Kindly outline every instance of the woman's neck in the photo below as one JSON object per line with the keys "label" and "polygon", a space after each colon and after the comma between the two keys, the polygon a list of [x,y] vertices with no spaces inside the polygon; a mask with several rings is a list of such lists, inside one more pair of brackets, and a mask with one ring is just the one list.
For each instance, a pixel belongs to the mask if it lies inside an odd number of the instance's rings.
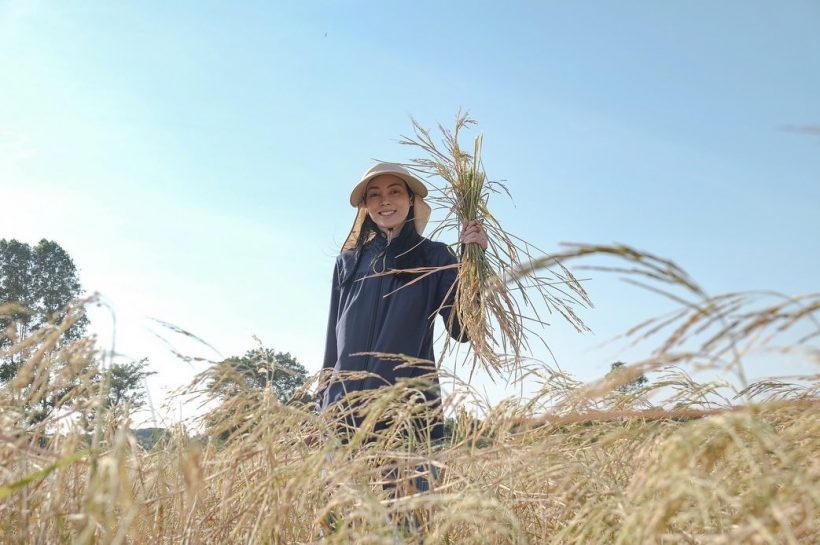
{"label": "woman's neck", "polygon": [[379,227],[380,234],[385,237],[389,243],[400,234],[405,224],[403,221],[403,223],[393,228],[388,229],[384,229]]}

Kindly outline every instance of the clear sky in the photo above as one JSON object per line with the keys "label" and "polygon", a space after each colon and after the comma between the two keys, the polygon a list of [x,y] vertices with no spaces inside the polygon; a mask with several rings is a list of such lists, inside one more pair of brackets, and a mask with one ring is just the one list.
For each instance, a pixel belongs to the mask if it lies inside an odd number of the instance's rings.
{"label": "clear sky", "polygon": [[[74,257],[87,292],[99,291],[115,311],[117,349],[132,358],[149,356],[157,373],[150,381],[153,397],[160,400],[167,388],[188,381],[197,368],[174,359],[149,331],[162,332],[145,317],[170,321],[208,340],[224,357],[245,352],[256,334],[266,346],[292,353],[312,371],[321,366],[332,263],[354,216],[346,197],[373,158],[404,161],[413,154],[395,141],[410,130],[409,115],[428,126],[451,122],[460,107],[469,110],[485,135],[485,161],[489,176],[506,179],[515,202],[499,197],[489,203],[507,229],[551,252],[563,241],[627,244],[676,260],[710,293],[767,287],[795,295],[817,290],[820,273],[820,137],[784,130],[785,126],[820,126],[820,5],[817,0],[769,2],[337,2],[49,2],[0,0],[0,238],[55,239]],[[601,274],[580,274],[597,308],[581,313],[595,334],[580,336],[557,321],[544,333],[563,368],[586,380],[602,375],[622,353],[616,347],[589,349],[645,318],[673,307],[667,302]],[[111,315],[95,311],[93,329],[110,343]],[[511,392],[490,388],[495,400]],[[171,335],[170,340],[186,350],[195,350]]]}

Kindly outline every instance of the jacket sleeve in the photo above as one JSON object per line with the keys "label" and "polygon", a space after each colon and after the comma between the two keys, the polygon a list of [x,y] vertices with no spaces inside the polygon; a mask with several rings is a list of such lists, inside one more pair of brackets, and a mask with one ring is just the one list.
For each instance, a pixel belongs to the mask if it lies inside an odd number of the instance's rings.
{"label": "jacket sleeve", "polygon": [[[340,293],[340,285],[339,276],[340,267],[338,259],[334,269],[332,283],[331,295],[326,337],[325,352],[323,362],[323,370],[328,369],[333,369],[337,361],[337,347],[336,328],[338,317],[338,313]],[[325,387],[321,382],[316,395],[321,396]]]}
{"label": "jacket sleeve", "polygon": [[[469,340],[466,329],[463,328],[455,308],[455,302],[456,292],[458,288],[458,268],[452,267],[438,273],[437,300],[441,302],[439,313],[442,317],[449,334],[454,339],[459,342],[465,342]],[[459,262],[452,251],[447,247],[445,250],[445,255],[444,262],[440,265],[447,266],[454,265]]]}

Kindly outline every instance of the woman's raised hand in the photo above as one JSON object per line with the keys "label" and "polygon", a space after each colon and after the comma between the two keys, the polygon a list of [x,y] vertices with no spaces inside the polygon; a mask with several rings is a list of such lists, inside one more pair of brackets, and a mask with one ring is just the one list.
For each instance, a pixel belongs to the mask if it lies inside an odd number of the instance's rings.
{"label": "woman's raised hand", "polygon": [[489,240],[484,228],[478,220],[472,220],[463,224],[460,239],[461,244],[467,244],[474,243],[479,245],[482,249],[486,250],[488,246]]}

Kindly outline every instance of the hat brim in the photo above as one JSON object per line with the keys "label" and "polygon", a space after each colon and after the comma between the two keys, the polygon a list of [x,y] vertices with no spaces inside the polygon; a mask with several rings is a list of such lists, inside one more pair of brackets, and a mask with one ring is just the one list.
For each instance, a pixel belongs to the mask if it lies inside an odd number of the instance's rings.
{"label": "hat brim", "polygon": [[393,175],[405,181],[411,190],[415,195],[423,198],[427,196],[428,190],[424,182],[405,169],[397,165],[393,165],[388,163],[382,163],[369,170],[356,185],[352,191],[350,197],[350,204],[354,207],[358,207],[362,204],[368,183],[375,178],[382,175]]}
{"label": "hat brim", "polygon": [[[418,234],[422,236],[431,215],[431,207],[426,203],[422,197],[417,195],[415,198],[413,207],[414,213],[414,222],[415,228]],[[349,250],[355,248],[363,224],[368,212],[364,206],[359,206],[356,217],[350,232],[345,242],[342,247],[342,251]]]}

